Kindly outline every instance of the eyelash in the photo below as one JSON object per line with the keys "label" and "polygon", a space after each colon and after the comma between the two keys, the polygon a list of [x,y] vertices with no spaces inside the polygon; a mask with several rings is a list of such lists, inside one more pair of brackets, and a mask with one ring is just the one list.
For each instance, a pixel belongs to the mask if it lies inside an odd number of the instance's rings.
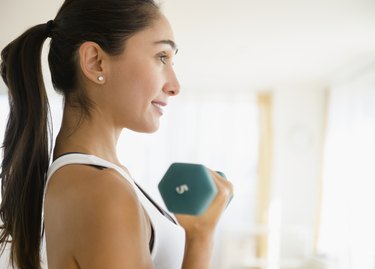
{"label": "eyelash", "polygon": [[167,60],[170,58],[168,56],[163,54],[164,55],[160,55],[159,57],[160,61],[164,64],[167,64]]}

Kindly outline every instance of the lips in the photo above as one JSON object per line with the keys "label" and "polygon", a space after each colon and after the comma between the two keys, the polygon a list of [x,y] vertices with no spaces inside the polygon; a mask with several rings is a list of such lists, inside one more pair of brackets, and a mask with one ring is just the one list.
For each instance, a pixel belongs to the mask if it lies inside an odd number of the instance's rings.
{"label": "lips", "polygon": [[159,101],[153,101],[151,102],[154,107],[158,110],[161,115],[163,115],[163,107],[166,106],[166,103]]}

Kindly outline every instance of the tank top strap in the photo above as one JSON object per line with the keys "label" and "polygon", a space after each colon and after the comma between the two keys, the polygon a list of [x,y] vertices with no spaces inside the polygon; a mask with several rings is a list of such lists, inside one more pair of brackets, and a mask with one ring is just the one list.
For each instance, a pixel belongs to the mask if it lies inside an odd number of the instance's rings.
{"label": "tank top strap", "polygon": [[51,165],[48,170],[47,174],[47,178],[46,187],[50,179],[55,172],[59,169],[66,165],[73,164],[83,164],[103,167],[110,168],[114,169],[122,175],[126,180],[130,182],[132,186],[136,189],[136,185],[129,174],[122,168],[117,165],[113,163],[93,155],[91,155],[80,153],[68,153],[70,154],[63,155],[56,159]]}

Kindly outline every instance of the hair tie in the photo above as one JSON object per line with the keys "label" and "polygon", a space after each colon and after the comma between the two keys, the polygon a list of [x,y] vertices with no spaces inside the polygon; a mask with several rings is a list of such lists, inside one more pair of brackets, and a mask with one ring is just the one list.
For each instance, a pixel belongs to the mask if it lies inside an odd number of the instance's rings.
{"label": "hair tie", "polygon": [[46,24],[45,33],[46,36],[51,38],[52,36],[51,37],[52,31],[53,26],[54,28],[54,22],[53,20],[49,20]]}

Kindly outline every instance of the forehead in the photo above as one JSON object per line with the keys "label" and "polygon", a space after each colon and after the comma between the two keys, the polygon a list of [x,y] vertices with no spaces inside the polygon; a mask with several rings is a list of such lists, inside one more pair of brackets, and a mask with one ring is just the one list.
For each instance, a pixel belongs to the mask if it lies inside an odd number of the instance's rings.
{"label": "forehead", "polygon": [[170,40],[174,42],[174,36],[173,31],[168,21],[164,15],[160,15],[153,23],[150,27],[148,27],[129,38],[126,44],[126,48],[150,48],[150,49],[154,48],[158,45],[163,45],[163,43],[158,43],[159,41],[164,40]]}

